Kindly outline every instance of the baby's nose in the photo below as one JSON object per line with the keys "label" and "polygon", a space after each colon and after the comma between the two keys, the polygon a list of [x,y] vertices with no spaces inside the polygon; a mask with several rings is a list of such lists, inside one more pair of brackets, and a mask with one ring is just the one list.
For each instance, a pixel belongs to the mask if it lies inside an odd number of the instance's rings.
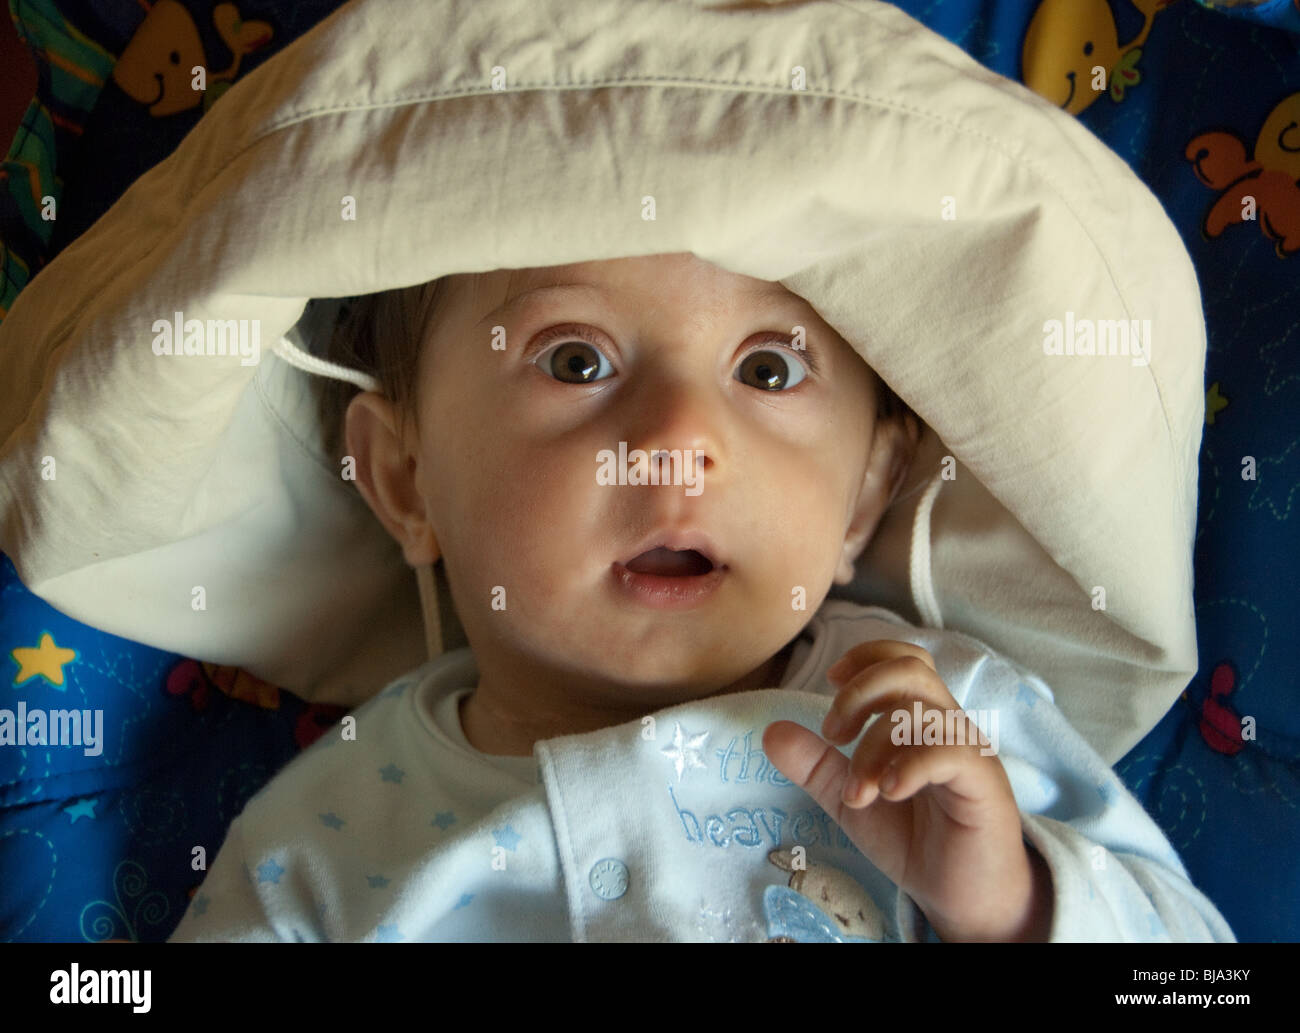
{"label": "baby's nose", "polygon": [[661,447],[647,450],[651,461],[666,466],[672,463],[679,454],[684,461],[689,460],[695,462],[697,472],[703,472],[713,465],[713,461],[709,456],[707,452],[701,449],[689,449]]}
{"label": "baby's nose", "polygon": [[640,440],[632,444],[651,454],[660,453],[659,462],[665,461],[664,452],[698,457],[698,471],[716,473],[722,453],[721,403],[703,387],[674,379],[673,383],[644,384],[642,397],[633,401],[641,411],[635,433]]}

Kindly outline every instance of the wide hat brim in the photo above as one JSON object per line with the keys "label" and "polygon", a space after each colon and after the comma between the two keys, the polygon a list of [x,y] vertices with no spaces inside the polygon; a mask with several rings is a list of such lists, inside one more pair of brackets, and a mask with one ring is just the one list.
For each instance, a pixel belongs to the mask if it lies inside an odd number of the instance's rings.
{"label": "wide hat brim", "polygon": [[[1065,713],[1109,762],[1119,758],[1158,720],[1197,668],[1191,574],[1205,345],[1199,290],[1184,245],[1157,200],[1118,157],[1069,117],[888,5],[869,1],[734,7],[616,0],[536,0],[523,4],[374,0],[345,6],[232,87],[179,146],[26,287],[0,329],[0,543],[30,590],[80,621],[141,642],[244,669],[312,699],[356,703],[427,657],[414,578],[385,532],[324,452],[308,377],[269,351],[294,328],[310,298],[357,295],[464,272],[688,251],[734,272],[779,281],[805,298],[927,422],[922,477],[951,455],[956,477],[939,493],[930,524],[932,589],[945,625],[972,634],[1047,679]],[[855,591],[917,617],[908,561],[916,493],[889,514],[861,563]],[[261,359],[155,355],[151,326],[179,311],[187,318],[259,321]],[[1045,323],[1070,318],[1150,325],[1150,357],[1045,355]],[[354,198],[357,218],[340,218],[342,198]]]}

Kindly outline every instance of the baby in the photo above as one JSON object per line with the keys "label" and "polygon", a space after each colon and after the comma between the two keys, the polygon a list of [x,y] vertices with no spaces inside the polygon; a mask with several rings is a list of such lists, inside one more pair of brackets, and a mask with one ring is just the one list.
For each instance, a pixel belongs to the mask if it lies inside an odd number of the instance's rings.
{"label": "baby", "polygon": [[1234,938],[1140,805],[1059,713],[1047,685],[964,634],[911,627],[890,611],[826,599],[833,584],[844,584],[913,464],[920,421],[806,301],[778,284],[730,273],[688,253],[466,275],[362,299],[336,337],[335,359],[378,376],[382,393],[329,382],[325,405],[346,407],[345,442],[330,445],[355,461],[356,487],[414,567],[441,562],[468,644],[399,679],[284,769],[241,813],[173,939],[456,940],[471,939],[986,940]]}

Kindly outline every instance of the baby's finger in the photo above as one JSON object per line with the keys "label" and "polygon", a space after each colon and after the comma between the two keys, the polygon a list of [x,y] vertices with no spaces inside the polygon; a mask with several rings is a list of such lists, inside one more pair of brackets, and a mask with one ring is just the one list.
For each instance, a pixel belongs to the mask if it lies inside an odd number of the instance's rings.
{"label": "baby's finger", "polygon": [[878,782],[885,770],[897,760],[900,753],[911,747],[893,742],[895,723],[888,712],[866,730],[849,760],[849,765],[842,790],[842,801],[854,810],[866,807],[875,801],[878,795]]}
{"label": "baby's finger", "polygon": [[982,825],[999,798],[998,781],[1001,768],[970,746],[942,745],[915,747],[897,747],[894,758],[878,772],[874,788],[882,800],[895,803],[906,801],[929,785],[945,791],[935,798],[953,821],[974,827]]}
{"label": "baby's finger", "polygon": [[847,651],[827,672],[827,678],[833,685],[842,685],[860,671],[882,661],[907,656],[913,656],[935,669],[934,661],[926,650],[912,643],[887,639],[879,639],[859,643]]}
{"label": "baby's finger", "polygon": [[805,790],[879,870],[896,881],[905,869],[910,831],[910,820],[905,807],[885,806],[859,812],[850,811],[842,802],[842,790],[850,762],[837,748],[826,743],[810,730],[790,721],[776,721],[766,727],[762,741],[763,749],[769,760],[792,782]]}
{"label": "baby's finger", "polygon": [[919,699],[924,705],[942,710],[958,710],[959,706],[934,668],[912,654],[881,661],[858,673],[839,690],[823,723],[822,733],[829,742],[842,743],[851,741],[871,714],[911,704]]}
{"label": "baby's finger", "polygon": [[782,720],[771,723],[764,731],[762,745],[764,753],[783,775],[802,788],[833,817],[838,812],[841,787],[849,766],[849,760],[839,750],[825,742],[812,731],[794,722]]}

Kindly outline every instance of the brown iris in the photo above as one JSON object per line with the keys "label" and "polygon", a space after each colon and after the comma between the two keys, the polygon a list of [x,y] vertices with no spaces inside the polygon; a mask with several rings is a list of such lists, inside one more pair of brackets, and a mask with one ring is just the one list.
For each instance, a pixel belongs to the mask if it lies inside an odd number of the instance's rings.
{"label": "brown iris", "polygon": [[789,377],[788,367],[783,357],[771,351],[758,351],[747,356],[739,368],[739,378],[748,385],[765,390],[778,390],[784,387]]}

